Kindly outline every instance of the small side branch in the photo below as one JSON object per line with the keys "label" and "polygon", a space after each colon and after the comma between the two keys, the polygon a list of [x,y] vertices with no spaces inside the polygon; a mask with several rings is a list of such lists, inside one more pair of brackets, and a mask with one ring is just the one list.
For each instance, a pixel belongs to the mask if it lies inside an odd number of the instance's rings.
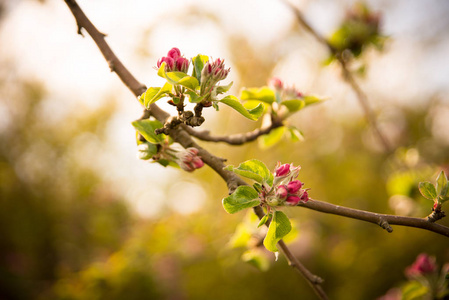
{"label": "small side branch", "polygon": [[434,223],[426,218],[418,218],[375,213],[341,206],[317,200],[310,199],[308,202],[299,204],[299,206],[305,207],[320,212],[342,216],[372,223],[380,226],[389,232],[393,231],[391,225],[405,226],[419,228],[437,233],[444,236],[449,237],[449,227]]}
{"label": "small side branch", "polygon": [[378,125],[377,120],[370,106],[366,95],[359,86],[350,72],[347,67],[345,60],[342,58],[341,53],[338,53],[335,48],[330,45],[327,40],[311,27],[309,23],[305,19],[299,9],[285,0],[281,0],[287,5],[288,5],[295,15],[299,23],[320,43],[327,47],[332,54],[335,55],[342,68],[343,76],[344,80],[349,84],[355,93],[360,104],[364,112],[366,118],[375,132],[383,146],[386,152],[391,152],[392,148],[388,140],[380,129]]}
{"label": "small side branch", "polygon": [[183,129],[189,133],[192,136],[204,141],[213,142],[223,142],[232,145],[240,145],[256,140],[259,136],[265,135],[269,133],[274,129],[284,125],[281,123],[272,123],[270,126],[262,129],[256,129],[252,131],[246,133],[236,134],[225,136],[212,136],[209,131],[198,131],[186,126],[183,126]]}
{"label": "small side branch", "polygon": [[[319,298],[323,300],[327,300],[328,298],[326,294],[321,285],[324,281],[323,279],[316,275],[312,273],[293,255],[283,240],[280,240],[277,245],[282,253],[286,258],[290,266],[296,270],[301,276],[303,276]],[[265,214],[263,209],[259,206],[253,208],[255,213],[259,218],[259,219],[263,218]],[[269,226],[269,221],[264,225]]]}

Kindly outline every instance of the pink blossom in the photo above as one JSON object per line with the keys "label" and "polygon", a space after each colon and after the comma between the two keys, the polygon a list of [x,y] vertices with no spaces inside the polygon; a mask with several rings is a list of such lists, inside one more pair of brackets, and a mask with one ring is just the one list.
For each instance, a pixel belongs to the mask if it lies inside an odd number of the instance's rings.
{"label": "pink blossom", "polygon": [[196,169],[200,168],[204,166],[204,162],[202,160],[198,155],[198,151],[199,152],[197,148],[190,147],[182,151],[177,153],[176,156],[176,163],[184,170],[190,172],[194,171]]}
{"label": "pink blossom", "polygon": [[287,187],[284,185],[282,185],[278,187],[276,191],[276,195],[279,199],[284,200],[287,198],[288,192]]}
{"label": "pink blossom", "polygon": [[305,203],[309,200],[308,193],[307,191],[304,191],[300,198],[301,198],[301,201]]}
{"label": "pink blossom", "polygon": [[420,275],[424,275],[432,273],[436,271],[437,267],[434,256],[433,258],[424,253],[421,253],[417,258],[413,264],[405,270],[405,274],[409,277],[415,277]]}
{"label": "pink blossom", "polygon": [[286,200],[286,203],[289,205],[295,206],[296,205],[301,201],[301,198],[299,196],[295,195],[289,195]]}
{"label": "pink blossom", "polygon": [[189,65],[189,60],[183,57],[178,57],[176,60],[176,69],[179,71],[186,73],[188,71]]}
{"label": "pink blossom", "polygon": [[298,180],[293,180],[295,181],[290,181],[287,185],[288,193],[293,194],[297,193],[302,186],[303,186],[302,182]]}
{"label": "pink blossom", "polygon": [[271,85],[277,90],[282,90],[283,88],[283,83],[279,78],[275,77],[274,77],[269,81],[270,85]]}
{"label": "pink blossom", "polygon": [[181,53],[179,49],[175,47],[174,47],[168,52],[167,56],[170,57],[175,60],[181,56]]}
{"label": "pink blossom", "polygon": [[278,164],[275,169],[275,176],[278,177],[282,177],[287,176],[290,172],[290,164],[286,164],[280,165],[280,162],[278,162]]}
{"label": "pink blossom", "polygon": [[173,58],[169,57],[163,57],[157,62],[157,66],[159,69],[163,62],[167,63],[165,69],[167,72],[172,71],[175,69],[175,62]]}

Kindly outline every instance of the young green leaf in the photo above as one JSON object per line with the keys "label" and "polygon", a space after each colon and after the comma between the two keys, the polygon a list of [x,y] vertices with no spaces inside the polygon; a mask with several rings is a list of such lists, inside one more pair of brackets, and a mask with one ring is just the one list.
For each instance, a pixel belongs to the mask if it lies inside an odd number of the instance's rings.
{"label": "young green leaf", "polygon": [[429,182],[420,182],[419,185],[419,190],[423,197],[424,197],[430,200],[435,200],[437,197],[437,193],[434,185]]}
{"label": "young green leaf", "polygon": [[304,137],[301,131],[297,129],[297,128],[293,126],[289,126],[288,128],[289,136],[292,142],[295,142],[304,141]]}
{"label": "young green leaf", "polygon": [[242,260],[253,266],[257,268],[261,271],[266,271],[269,269],[270,263],[268,259],[260,250],[261,249],[251,249],[242,254]]}
{"label": "young green leaf", "polygon": [[244,209],[249,208],[256,206],[260,204],[259,196],[257,192],[251,187],[247,186],[239,186],[234,192],[234,193],[227,197],[223,199],[222,203],[224,208],[227,213],[233,214]]}
{"label": "young green leaf", "polygon": [[263,243],[266,249],[272,252],[278,252],[276,245],[281,239],[291,231],[292,227],[290,222],[287,216],[283,212],[279,211],[275,211],[272,219],[266,236]]}
{"label": "young green leaf", "polygon": [[273,90],[265,86],[266,87],[258,88],[251,88],[242,90],[240,97],[242,101],[255,100],[256,100],[270,104],[274,102],[275,100],[275,94]]}
{"label": "young green leaf", "polygon": [[260,221],[261,222],[259,222],[257,227],[259,228],[260,227],[266,223],[267,222],[269,217],[268,214],[261,218]]}
{"label": "young green leaf", "polygon": [[283,137],[286,130],[285,126],[281,126],[272,130],[267,134],[259,138],[259,143],[260,147],[265,149],[273,146],[279,142],[282,138]]}
{"label": "young green leaf", "polygon": [[195,90],[199,85],[197,78],[187,75],[186,73],[177,71],[173,72],[167,72],[165,71],[165,67],[166,63],[164,62],[163,62],[160,67],[158,71],[158,75],[161,77],[165,78],[169,84],[174,85],[179,85],[183,86],[192,91],[196,91]]}
{"label": "young green leaf", "polygon": [[324,101],[323,100],[315,96],[309,95],[307,95],[303,97],[304,103],[305,101],[305,106],[307,106],[320,102]]}
{"label": "young green leaf", "polygon": [[217,94],[221,94],[226,92],[232,87],[233,83],[234,82],[232,82],[227,85],[223,86],[219,86],[216,88],[216,92]]}
{"label": "young green leaf", "polygon": [[273,182],[273,175],[263,162],[254,159],[243,162],[237,168],[231,165],[226,167],[225,169],[231,171],[244,177],[252,179],[262,184],[265,182],[271,186]]}
{"label": "young green leaf", "polygon": [[261,116],[263,112],[263,108],[262,104],[260,104],[256,107],[254,109],[248,110],[243,106],[235,96],[229,95],[222,99],[217,101],[223,103],[231,107],[244,116],[249,119],[255,121]]}
{"label": "young green leaf", "polygon": [[162,88],[156,87],[158,88],[151,87],[140,97],[142,98],[143,96],[143,103],[142,103],[147,109],[153,103],[162,98],[166,96],[167,96],[167,94],[171,92],[172,88],[172,87],[171,83],[166,82]]}
{"label": "young green leaf", "polygon": [[160,134],[158,135],[153,132],[158,128],[159,128],[163,127],[162,123],[156,120],[150,120],[146,119],[144,120],[139,120],[132,122],[132,124],[137,131],[149,142],[155,144],[159,144],[163,142],[166,136],[164,134]]}
{"label": "young green leaf", "polygon": [[445,171],[441,171],[437,179],[436,187],[436,191],[439,197],[440,196],[446,196],[447,191],[448,187],[448,180],[444,172]]}
{"label": "young green leaf", "polygon": [[191,75],[195,77],[196,79],[197,77],[198,82],[201,82],[201,73],[204,66],[208,61],[209,60],[208,56],[198,54],[196,57],[192,58],[193,70],[193,74]]}
{"label": "young green leaf", "polygon": [[293,113],[298,111],[305,107],[305,101],[300,99],[293,99],[291,100],[282,101],[281,104],[285,106],[286,106],[290,113]]}

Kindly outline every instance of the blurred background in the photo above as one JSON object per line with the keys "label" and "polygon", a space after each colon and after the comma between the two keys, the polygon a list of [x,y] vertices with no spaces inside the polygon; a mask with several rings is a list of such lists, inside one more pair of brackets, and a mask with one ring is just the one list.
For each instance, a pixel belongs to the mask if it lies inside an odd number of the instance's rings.
{"label": "blurred background", "polygon": [[[0,299],[315,299],[312,290],[281,257],[276,263],[272,254],[259,250],[271,268],[263,272],[240,259],[246,248],[237,242],[234,231],[250,220],[244,213],[229,216],[220,205],[227,192],[226,184],[206,166],[192,174],[139,160],[136,156],[135,132],[130,122],[140,117],[143,108],[109,68],[90,37],[78,35],[75,20],[63,0],[0,0]],[[433,181],[441,170],[449,170],[449,1],[367,1],[367,6],[381,15],[380,30],[387,38],[383,50],[366,49],[354,65],[355,75],[378,117],[379,125],[396,150],[391,154],[385,153],[366,121],[353,91],[343,80],[339,63],[324,65],[330,53],[298,24],[291,10],[281,1],[210,1],[160,1],[78,0],[79,4],[99,30],[107,34],[107,40],[124,64],[147,86],[160,86],[162,82],[154,70],[157,60],[176,46],[189,58],[199,53],[226,60],[232,71],[225,82],[235,81],[231,93],[238,95],[240,88],[266,85],[268,78],[276,76],[307,94],[315,94],[329,100],[298,112],[288,121],[303,132],[306,141],[295,143],[283,139],[274,147],[260,147],[258,141],[239,147],[218,144],[200,143],[205,147],[234,165],[251,158],[261,159],[272,169],[278,161],[302,166],[299,179],[305,183],[311,198],[374,212],[423,217],[431,212],[432,203],[419,195],[418,181]],[[374,299],[406,281],[404,271],[422,251],[436,257],[439,266],[449,261],[448,238],[419,229],[395,227],[391,235],[374,225],[299,208],[284,210],[295,222],[297,237],[289,242],[292,251],[311,271],[325,279],[324,287],[331,299]],[[328,38],[336,30],[354,1],[291,1],[319,33]],[[203,127],[218,135],[248,131],[260,126],[223,107],[219,113],[208,109]],[[161,107],[175,113],[173,109],[160,100]],[[438,222],[449,226],[447,218]]]}

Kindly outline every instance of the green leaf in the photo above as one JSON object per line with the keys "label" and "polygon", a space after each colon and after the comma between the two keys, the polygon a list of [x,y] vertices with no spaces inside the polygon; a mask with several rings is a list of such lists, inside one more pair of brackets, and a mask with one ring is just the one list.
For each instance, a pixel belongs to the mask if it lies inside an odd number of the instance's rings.
{"label": "green leaf", "polygon": [[263,162],[254,159],[243,162],[237,168],[231,165],[226,167],[225,169],[231,171],[244,177],[252,179],[262,184],[265,182],[271,186],[273,182],[273,175]]}
{"label": "green leaf", "polygon": [[172,91],[172,87],[171,83],[166,82],[162,88],[156,87],[158,88],[151,87],[140,97],[142,98],[143,96],[143,103],[142,103],[147,109],[153,103],[162,98]]}
{"label": "green leaf", "polygon": [[290,113],[293,113],[298,111],[305,107],[306,105],[305,101],[300,99],[291,99],[293,100],[289,100],[283,101],[280,103],[285,106],[286,106]]}
{"label": "green leaf", "polygon": [[287,216],[283,212],[279,211],[275,211],[266,236],[263,243],[266,249],[272,252],[278,252],[276,245],[279,241],[291,231],[292,227],[290,222]]}
{"label": "green leaf", "polygon": [[400,299],[407,300],[416,300],[420,299],[429,292],[428,288],[417,281],[409,281],[402,289],[402,298]]}
{"label": "green leaf", "polygon": [[227,213],[233,214],[244,209],[249,208],[256,206],[260,204],[259,196],[257,192],[251,187],[247,186],[239,186],[234,192],[234,193],[227,197],[223,199],[222,203],[224,208]]}
{"label": "green leaf", "polygon": [[193,75],[196,79],[197,77],[198,82],[201,82],[201,73],[204,66],[208,61],[209,60],[208,56],[198,54],[196,57],[192,58],[192,62],[194,67],[192,77]]}
{"label": "green leaf", "polygon": [[158,75],[161,77],[165,78],[169,84],[174,85],[179,85],[183,86],[192,91],[196,91],[195,90],[199,85],[199,81],[194,77],[187,75],[186,73],[177,71],[173,72],[167,72],[165,71],[165,67],[166,63],[164,62],[163,62],[160,67],[158,71]]}
{"label": "green leaf", "polygon": [[263,112],[263,108],[262,104],[260,104],[256,107],[254,109],[248,110],[243,106],[235,96],[229,95],[222,99],[217,101],[223,103],[231,107],[247,118],[251,120],[255,121],[261,116]]}
{"label": "green leaf", "polygon": [[146,119],[144,120],[139,120],[132,122],[132,124],[137,131],[149,142],[155,144],[159,144],[163,142],[164,141],[166,136],[164,134],[160,134],[158,135],[153,132],[158,128],[162,128],[163,127],[162,123],[156,120],[150,120]]}
{"label": "green leaf", "polygon": [[289,126],[288,128],[289,136],[292,142],[295,142],[304,141],[304,137],[301,131],[297,129],[297,128],[293,126]]}
{"label": "green leaf", "polygon": [[230,240],[228,245],[232,248],[247,247],[252,235],[252,232],[249,227],[248,224],[244,223],[240,223],[237,227],[234,234],[232,236]]}
{"label": "green leaf", "polygon": [[307,106],[320,102],[324,101],[323,100],[315,96],[311,95],[305,95],[307,96],[303,96],[302,100],[304,100],[305,104],[305,106]]}
{"label": "green leaf", "polygon": [[261,218],[260,221],[261,222],[259,222],[257,227],[259,228],[260,227],[266,223],[268,220],[269,216],[268,214]]}
{"label": "green leaf", "polygon": [[285,126],[281,126],[272,130],[267,134],[259,138],[259,143],[260,147],[265,149],[273,146],[279,142],[282,138],[286,130]]}
{"label": "green leaf", "polygon": [[139,144],[137,150],[138,148],[138,158],[143,160],[147,160],[152,158],[152,157],[158,153],[157,145],[148,142],[144,142],[140,144]]}
{"label": "green leaf", "polygon": [[275,102],[275,92],[271,89],[269,87],[263,86],[265,87],[257,88],[251,88],[242,90],[240,97],[242,101],[255,100],[256,100],[270,104],[274,102]]}
{"label": "green leaf", "polygon": [[216,89],[216,93],[218,94],[222,94],[226,92],[232,87],[233,83],[234,82],[232,82],[227,85],[223,86],[218,86]]}
{"label": "green leaf", "polygon": [[261,271],[266,271],[269,269],[270,263],[267,257],[258,249],[251,249],[242,254],[242,260],[255,267]]}
{"label": "green leaf", "polygon": [[436,191],[439,197],[443,196],[442,197],[446,196],[448,187],[448,180],[444,172],[445,171],[441,171],[437,179],[436,187]]}
{"label": "green leaf", "polygon": [[199,96],[196,92],[190,91],[187,92],[187,93],[189,96],[189,101],[192,103],[198,103],[202,101],[206,96],[208,96],[207,94],[202,96]]}
{"label": "green leaf", "polygon": [[423,197],[424,197],[430,200],[433,200],[437,198],[437,193],[434,185],[429,182],[420,182],[419,185],[419,190]]}

